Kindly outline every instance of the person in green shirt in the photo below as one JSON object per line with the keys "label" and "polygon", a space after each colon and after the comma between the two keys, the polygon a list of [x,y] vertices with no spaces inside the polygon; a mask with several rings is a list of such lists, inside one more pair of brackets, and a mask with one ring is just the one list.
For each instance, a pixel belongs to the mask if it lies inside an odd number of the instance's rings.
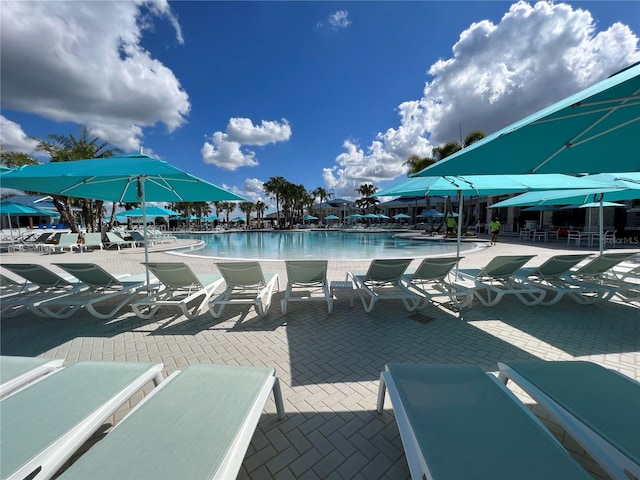
{"label": "person in green shirt", "polygon": [[493,221],[491,222],[490,227],[492,237],[491,238],[491,245],[495,245],[497,241],[498,235],[500,231],[500,223],[498,217],[495,217]]}
{"label": "person in green shirt", "polygon": [[455,237],[456,235],[455,231],[456,231],[457,224],[455,219],[452,214],[451,215],[447,217],[446,222],[447,224],[446,229],[447,237]]}

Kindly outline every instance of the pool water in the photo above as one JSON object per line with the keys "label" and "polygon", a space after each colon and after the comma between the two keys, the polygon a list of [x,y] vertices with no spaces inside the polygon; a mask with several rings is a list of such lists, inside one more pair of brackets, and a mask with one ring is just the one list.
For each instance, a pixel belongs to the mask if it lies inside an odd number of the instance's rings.
{"label": "pool water", "polygon": [[[185,237],[205,241],[204,248],[181,253],[189,255],[238,259],[270,260],[303,259],[362,260],[377,258],[413,258],[456,253],[456,242],[439,242],[412,240],[405,238],[394,238],[395,232],[354,232],[307,230],[306,231],[240,232],[201,234],[190,234]],[[475,248],[474,244],[463,243],[460,251]]]}

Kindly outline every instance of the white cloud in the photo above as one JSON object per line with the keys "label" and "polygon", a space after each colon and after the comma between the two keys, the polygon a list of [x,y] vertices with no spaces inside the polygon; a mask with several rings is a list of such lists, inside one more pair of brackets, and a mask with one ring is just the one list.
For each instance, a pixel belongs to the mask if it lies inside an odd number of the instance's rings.
{"label": "white cloud", "polygon": [[180,27],[166,0],[153,1],[139,0],[111,2],[29,2],[4,0],[0,22],[2,53],[2,107],[35,114],[57,121],[70,121],[87,125],[92,133],[106,133],[105,140],[124,149],[133,150],[139,147],[143,127],[163,123],[170,132],[183,125],[190,110],[189,98],[172,71],[154,58],[141,45],[143,31],[149,28],[154,17],[164,17],[175,27],[177,43],[183,43]]}
{"label": "white cloud", "polygon": [[334,29],[342,28],[346,28],[351,23],[348,18],[348,11],[344,10],[339,10],[329,16],[328,20],[330,25]]}
{"label": "white cloud", "polygon": [[426,84],[422,98],[405,102],[399,105],[400,126],[378,134],[366,149],[350,141],[344,143],[345,151],[336,158],[336,165],[322,171],[327,185],[341,195],[347,195],[363,183],[391,180],[407,172],[402,165],[411,154],[429,156],[432,147],[459,138],[476,129],[490,133],[580,90],[639,60],[638,38],[628,26],[616,23],[598,33],[590,12],[566,4],[539,2],[533,5],[521,2],[512,5],[497,25],[485,20],[473,24],[461,34],[450,58],[439,60],[428,69],[433,79]]}
{"label": "white cloud", "polygon": [[2,115],[0,115],[0,143],[5,151],[12,152],[18,152],[28,154],[34,153],[38,142],[29,138],[18,124],[9,120]]}
{"label": "white cloud", "polygon": [[273,121],[262,121],[260,125],[254,125],[249,118],[231,118],[227,126],[226,132],[217,131],[206,141],[201,149],[202,158],[205,163],[213,164],[221,168],[232,171],[242,167],[253,167],[259,164],[255,157],[255,152],[242,148],[243,145],[251,145],[262,146],[272,143],[288,141],[292,133],[291,128],[287,120],[282,118],[281,122]]}

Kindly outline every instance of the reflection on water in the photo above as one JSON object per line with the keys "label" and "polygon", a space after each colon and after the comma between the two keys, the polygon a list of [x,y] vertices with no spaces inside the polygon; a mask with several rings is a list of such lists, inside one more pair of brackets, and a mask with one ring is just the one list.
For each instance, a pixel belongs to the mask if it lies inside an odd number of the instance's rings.
{"label": "reflection on water", "polygon": [[[327,258],[337,260],[353,260],[401,257],[412,258],[456,252],[455,242],[436,242],[414,241],[404,238],[394,238],[394,233],[384,232],[300,231],[275,231],[273,232],[241,232],[198,234],[189,234],[188,237],[204,241],[206,246],[190,253],[200,256],[205,256],[240,259],[256,259],[271,260]],[[473,244],[462,244],[461,250],[471,249]]]}

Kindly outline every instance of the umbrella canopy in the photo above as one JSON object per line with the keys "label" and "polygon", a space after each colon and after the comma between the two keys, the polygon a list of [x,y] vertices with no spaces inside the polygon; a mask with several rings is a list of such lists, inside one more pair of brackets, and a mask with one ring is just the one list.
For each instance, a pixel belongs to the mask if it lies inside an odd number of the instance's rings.
{"label": "umbrella canopy", "polygon": [[407,219],[411,218],[411,216],[403,213],[400,213],[393,216],[394,219]]}
{"label": "umbrella canopy", "polygon": [[390,217],[384,214],[377,214],[377,218],[384,219],[389,219]]}
{"label": "umbrella canopy", "polygon": [[319,218],[312,215],[305,215],[304,217],[303,215],[303,220],[316,220]]}
{"label": "umbrella canopy", "polygon": [[346,218],[351,219],[360,219],[364,218],[364,216],[360,214],[351,214],[346,217]]}
{"label": "umbrella canopy", "polygon": [[[170,216],[179,215],[180,213],[172,210],[161,207],[155,206],[146,206],[146,216],[149,217]],[[143,213],[142,208],[138,207],[133,209],[118,213],[116,217],[142,217]]]}
{"label": "umbrella canopy", "polygon": [[480,175],[420,177],[413,177],[394,186],[377,191],[376,196],[430,196],[455,195],[461,192],[465,195],[499,195],[513,193],[519,193],[534,190],[547,190],[563,188],[580,188],[601,187],[605,179],[601,178],[588,181],[583,177],[577,177],[561,174],[541,174],[497,175]]}
{"label": "umbrella canopy", "polygon": [[202,220],[207,221],[215,221],[219,220],[219,217],[216,215],[211,215],[203,217],[202,216]]}
{"label": "umbrella canopy", "polygon": [[340,220],[338,219],[340,218],[335,215],[331,214],[327,216],[326,215],[325,220]]}
{"label": "umbrella canopy", "polygon": [[245,220],[244,218],[240,217],[236,217],[231,220],[234,222],[244,222]]}
{"label": "umbrella canopy", "polygon": [[59,216],[58,212],[36,208],[26,205],[20,204],[5,200],[0,202],[0,214],[4,215],[25,216],[49,216],[47,217]]}
{"label": "umbrella canopy", "polygon": [[[584,208],[597,208],[600,206],[600,202],[592,202],[579,205],[570,205],[563,207],[563,209]],[[603,207],[625,207],[625,205],[620,203],[609,202],[603,201],[602,204]],[[540,207],[546,207],[545,205]]]}
{"label": "umbrella canopy", "polygon": [[615,162],[618,170],[631,171],[640,170],[640,157],[637,153],[636,143],[640,126],[640,64],[636,64],[584,90],[562,100],[492,134],[419,172],[417,176],[486,174],[553,173],[597,173],[611,170],[610,163],[603,160],[611,157],[611,146],[615,145]]}
{"label": "umbrella canopy", "polygon": [[246,199],[189,174],[165,162],[140,153],[139,155],[61,162],[53,162],[45,164],[25,166],[2,175],[2,187],[45,193],[126,203],[134,203],[143,201],[172,202],[213,201],[242,201]]}
{"label": "umbrella canopy", "polygon": [[[142,204],[144,235],[147,239],[146,201],[171,202],[210,201],[242,201],[246,199],[189,174],[165,162],[143,154],[135,155],[63,162],[51,162],[46,164],[25,166],[2,175],[2,187],[73,197]],[[145,241],[145,263],[148,263],[148,245]],[[149,285],[149,272],[147,268],[147,285]]]}
{"label": "umbrella canopy", "polygon": [[198,220],[199,218],[199,217],[194,215],[191,215],[187,216],[179,216],[173,217],[169,220],[176,220],[187,221]]}
{"label": "umbrella canopy", "polygon": [[[435,218],[442,217],[445,215],[444,214],[434,209],[430,209],[430,210],[423,211],[420,215],[420,217],[427,218]],[[457,214],[454,215],[457,216]]]}

